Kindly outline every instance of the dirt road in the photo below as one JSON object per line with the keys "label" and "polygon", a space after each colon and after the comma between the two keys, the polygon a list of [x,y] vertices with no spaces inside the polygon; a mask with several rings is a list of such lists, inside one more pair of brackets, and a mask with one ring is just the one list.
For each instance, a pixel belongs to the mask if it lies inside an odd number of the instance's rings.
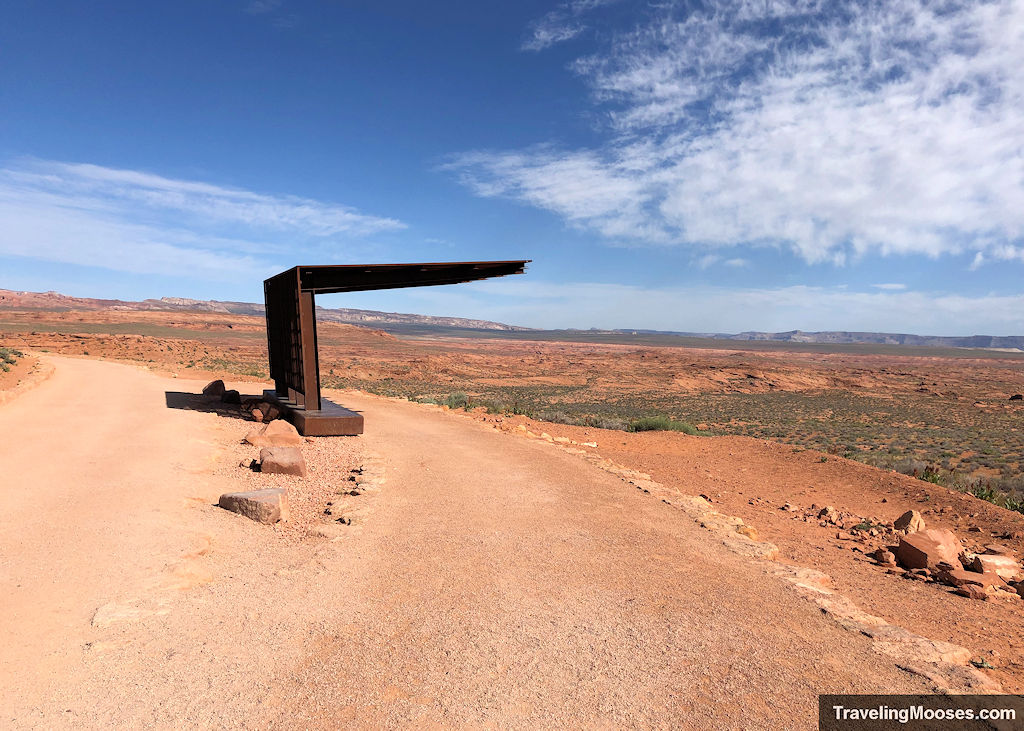
{"label": "dirt road", "polygon": [[250,424],[211,413],[166,408],[165,391],[197,391],[203,384],[162,378],[135,368],[88,360],[53,358],[57,373],[43,385],[0,408],[0,604],[0,725],[15,727],[177,727],[502,726],[815,727],[817,692],[921,692],[928,686],[870,650],[869,640],[843,630],[755,563],[726,552],[688,518],[571,455],[417,405],[352,395],[345,404],[366,412],[367,432],[357,445],[382,456],[387,482],[367,500],[363,518],[335,542],[312,536],[299,541],[214,507],[217,495],[240,482],[225,466]]}

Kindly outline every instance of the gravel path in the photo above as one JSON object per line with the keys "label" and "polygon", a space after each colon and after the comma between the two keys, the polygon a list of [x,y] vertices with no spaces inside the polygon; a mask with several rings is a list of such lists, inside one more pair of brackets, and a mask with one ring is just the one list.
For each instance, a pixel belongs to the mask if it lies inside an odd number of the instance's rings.
{"label": "gravel path", "polygon": [[[843,631],[753,563],[725,551],[686,517],[573,456],[424,407],[352,394],[341,400],[368,417],[365,437],[306,447],[312,476],[289,487],[301,493],[294,525],[274,530],[213,507],[219,493],[252,485],[257,477],[239,468],[239,441],[252,423],[198,410],[167,408],[166,391],[198,392],[202,383],[161,378],[139,369],[89,360],[54,358],[55,376],[0,410],[0,583],[5,621],[0,626],[0,726],[17,728],[182,727],[498,726],[503,727],[644,726],[813,728],[818,692],[920,692],[925,685],[872,653],[865,638]],[[350,470],[362,465],[367,476],[359,496],[336,496],[351,487]],[[353,518],[352,526],[336,524],[334,509]]]}

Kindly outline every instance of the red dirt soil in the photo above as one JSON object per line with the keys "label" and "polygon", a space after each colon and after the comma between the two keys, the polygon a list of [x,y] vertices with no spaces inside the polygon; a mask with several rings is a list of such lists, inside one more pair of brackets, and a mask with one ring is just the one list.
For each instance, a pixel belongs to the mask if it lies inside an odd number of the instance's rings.
{"label": "red dirt soil", "polygon": [[926,637],[965,646],[997,669],[991,672],[1009,693],[1024,693],[1024,613],[1021,600],[975,601],[955,594],[946,586],[903,578],[902,571],[892,575],[866,555],[885,543],[880,539],[864,542],[837,538],[837,527],[802,520],[803,514],[782,509],[788,503],[799,509],[829,506],[880,522],[890,522],[911,508],[922,513],[928,526],[952,529],[969,550],[980,551],[985,544],[999,543],[1024,554],[1024,516],[962,493],[846,459],[766,441],[740,437],[697,437],[674,432],[632,433],[538,422],[522,417],[496,417],[477,412],[469,415],[502,431],[522,434],[521,424],[531,432],[598,444],[597,448],[581,446],[619,464],[650,474],[653,479],[687,494],[707,496],[718,511],[739,517],[755,528],[760,538],[778,545],[782,561],[822,571],[833,578],[837,590],[869,612]]}

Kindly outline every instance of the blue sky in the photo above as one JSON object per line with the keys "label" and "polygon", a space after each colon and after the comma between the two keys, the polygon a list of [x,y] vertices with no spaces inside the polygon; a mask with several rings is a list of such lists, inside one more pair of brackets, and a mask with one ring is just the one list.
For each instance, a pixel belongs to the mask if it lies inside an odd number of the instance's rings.
{"label": "blue sky", "polygon": [[130,299],[169,296],[259,301],[262,278],[295,264],[532,258],[527,276],[458,286],[325,297],[321,304],[494,319],[537,327],[628,327],[699,331],[847,329],[947,334],[1024,334],[1024,7],[1021,2],[833,2],[761,0],[648,4],[623,1],[390,3],[227,0],[165,3],[7,2],[0,11],[0,287]]}

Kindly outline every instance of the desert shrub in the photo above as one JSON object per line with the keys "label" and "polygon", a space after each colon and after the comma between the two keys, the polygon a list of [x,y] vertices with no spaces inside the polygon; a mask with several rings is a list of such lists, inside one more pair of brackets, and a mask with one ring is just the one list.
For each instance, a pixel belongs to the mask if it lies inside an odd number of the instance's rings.
{"label": "desert shrub", "polygon": [[634,432],[651,431],[679,431],[691,435],[697,435],[702,434],[693,425],[682,421],[677,421],[665,416],[651,416],[632,420],[628,425],[628,431]]}
{"label": "desert shrub", "polygon": [[16,363],[18,358],[23,357],[23,353],[17,350],[5,347],[0,347],[0,370],[6,372],[10,371],[10,366]]}
{"label": "desert shrub", "polygon": [[542,410],[534,416],[539,420],[570,425],[612,430],[627,431],[629,424],[624,420],[616,417],[598,416],[589,414],[573,416],[559,410]]}
{"label": "desert shrub", "polygon": [[456,392],[449,395],[442,403],[452,409],[463,408],[467,407],[471,401],[465,392]]}

